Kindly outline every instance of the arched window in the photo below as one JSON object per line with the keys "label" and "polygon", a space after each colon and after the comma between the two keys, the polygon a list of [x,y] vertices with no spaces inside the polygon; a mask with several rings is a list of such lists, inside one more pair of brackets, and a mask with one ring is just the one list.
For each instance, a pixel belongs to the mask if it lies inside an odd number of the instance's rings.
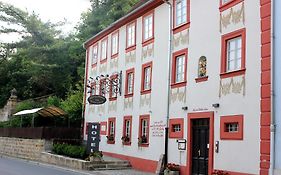
{"label": "arched window", "polygon": [[201,56],[199,59],[198,68],[198,78],[202,77],[206,77],[207,75],[207,68],[206,70],[207,66],[207,60],[205,56]]}

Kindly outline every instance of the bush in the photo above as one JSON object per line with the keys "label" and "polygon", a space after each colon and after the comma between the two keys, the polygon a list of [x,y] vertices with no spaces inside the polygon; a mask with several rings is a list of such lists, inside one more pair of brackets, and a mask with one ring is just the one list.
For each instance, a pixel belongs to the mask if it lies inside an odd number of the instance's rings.
{"label": "bush", "polygon": [[68,156],[73,158],[77,158],[84,159],[87,157],[86,148],[84,146],[80,146],[65,144],[60,144],[58,143],[53,145],[53,149],[52,151],[57,154],[62,155]]}

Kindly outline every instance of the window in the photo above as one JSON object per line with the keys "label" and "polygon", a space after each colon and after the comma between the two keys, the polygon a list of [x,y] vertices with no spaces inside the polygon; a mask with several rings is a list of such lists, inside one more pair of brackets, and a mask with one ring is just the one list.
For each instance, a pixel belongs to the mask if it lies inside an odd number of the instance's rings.
{"label": "window", "polygon": [[131,143],[131,136],[132,120],[132,116],[126,116],[124,117],[123,126],[123,130],[122,143],[125,145],[130,145]]}
{"label": "window", "polygon": [[98,45],[97,44],[93,46],[92,49],[92,66],[96,66],[97,62],[98,54]]}
{"label": "window", "polygon": [[132,23],[127,26],[127,48],[129,48],[135,46],[136,40],[135,42],[136,38],[136,22],[134,22]]}
{"label": "window", "polygon": [[169,138],[183,138],[183,134],[184,120],[183,118],[172,118],[174,119],[170,119],[169,124],[169,129],[170,127],[169,134]]}
{"label": "window", "polygon": [[185,49],[174,53],[173,56],[172,74],[172,88],[184,86],[186,85],[186,80],[187,74],[186,76],[187,62],[187,49]]}
{"label": "window", "polygon": [[223,36],[222,37],[221,64],[221,78],[225,78],[233,76],[240,75],[245,73],[245,29],[242,29],[237,31],[227,34]]}
{"label": "window", "polygon": [[140,123],[139,130],[139,135],[138,142],[139,146],[148,146],[149,142],[149,122],[150,116],[148,115],[142,115],[141,117],[140,115],[139,125]]}
{"label": "window", "polygon": [[220,136],[221,140],[243,140],[243,115],[233,115],[231,116],[221,116],[220,119]]}
{"label": "window", "polygon": [[104,63],[106,61],[107,57],[107,37],[106,39],[102,40],[101,45],[101,63]]}
{"label": "window", "polygon": [[125,87],[126,85],[125,90],[125,97],[128,97],[133,96],[134,86],[134,68],[127,70],[126,73],[126,80]]}
{"label": "window", "polygon": [[117,75],[113,75],[109,78],[111,79],[110,89],[109,96],[109,100],[112,101],[117,99],[118,90],[116,85],[118,84],[118,80],[117,77],[118,79]]}
{"label": "window", "polygon": [[107,122],[100,122],[100,134],[102,135],[106,135],[107,127]]}
{"label": "window", "polygon": [[178,26],[187,22],[187,4],[186,0],[176,0],[175,3],[176,3],[175,6],[175,13],[176,17],[175,22],[176,22],[176,26]]}
{"label": "window", "polygon": [[152,13],[154,12],[150,13],[144,16],[143,18],[143,44],[145,44],[144,42],[149,41],[147,40],[153,39],[154,35],[154,13]]}
{"label": "window", "polygon": [[111,49],[111,54],[113,58],[116,56],[117,56],[119,47],[119,33],[118,31],[112,34],[112,39],[111,43],[112,41],[111,46],[112,44]]}
{"label": "window", "polygon": [[141,90],[142,94],[149,93],[151,92],[151,88],[152,72],[152,62],[151,62],[144,64],[142,67],[142,81]]}
{"label": "window", "polygon": [[108,132],[107,139],[107,143],[112,144],[116,143],[115,142],[115,123],[116,119],[114,118],[109,118],[108,121]]}

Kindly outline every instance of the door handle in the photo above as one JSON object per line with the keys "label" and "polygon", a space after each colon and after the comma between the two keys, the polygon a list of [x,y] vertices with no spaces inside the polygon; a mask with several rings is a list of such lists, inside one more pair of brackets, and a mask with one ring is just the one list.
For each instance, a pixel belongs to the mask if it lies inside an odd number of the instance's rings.
{"label": "door handle", "polygon": [[198,153],[198,157],[202,156],[201,155],[201,152],[199,148]]}

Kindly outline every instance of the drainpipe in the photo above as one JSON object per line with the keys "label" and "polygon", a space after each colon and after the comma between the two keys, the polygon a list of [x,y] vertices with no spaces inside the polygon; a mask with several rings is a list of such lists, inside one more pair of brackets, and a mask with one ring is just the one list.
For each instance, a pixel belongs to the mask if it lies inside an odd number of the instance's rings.
{"label": "drainpipe", "polygon": [[270,162],[269,175],[273,175],[274,174],[275,158],[275,106],[274,108],[275,102],[275,92],[274,85],[275,75],[274,66],[275,66],[274,62],[276,58],[275,57],[274,50],[275,52],[275,29],[274,31],[275,24],[274,26],[275,20],[275,15],[276,9],[273,9],[276,8],[278,8],[274,6],[275,0],[271,0],[271,113],[270,135]]}
{"label": "drainpipe", "polygon": [[168,41],[169,39],[168,46],[168,71],[167,80],[168,78],[167,87],[167,104],[166,119],[165,136],[165,149],[164,164],[166,165],[168,162],[168,143],[169,139],[168,135],[169,131],[169,124],[170,100],[170,93],[171,71],[171,65],[172,43],[172,26],[173,22],[172,11],[172,4],[168,1],[170,0],[163,0],[168,6],[169,4],[169,32]]}

